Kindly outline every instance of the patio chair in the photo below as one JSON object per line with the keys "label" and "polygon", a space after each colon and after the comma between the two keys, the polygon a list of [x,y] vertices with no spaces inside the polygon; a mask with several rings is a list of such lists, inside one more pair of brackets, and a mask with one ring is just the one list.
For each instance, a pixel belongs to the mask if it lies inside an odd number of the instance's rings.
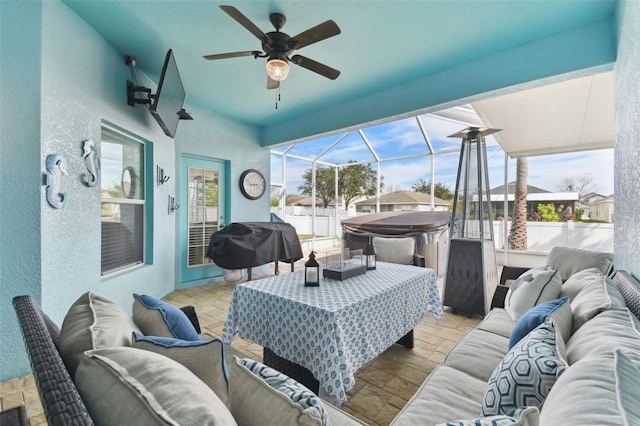
{"label": "patio chair", "polygon": [[412,265],[426,267],[425,257],[416,252],[416,240],[412,237],[379,237],[377,236],[372,238],[372,244],[377,257],[378,261],[385,262]]}

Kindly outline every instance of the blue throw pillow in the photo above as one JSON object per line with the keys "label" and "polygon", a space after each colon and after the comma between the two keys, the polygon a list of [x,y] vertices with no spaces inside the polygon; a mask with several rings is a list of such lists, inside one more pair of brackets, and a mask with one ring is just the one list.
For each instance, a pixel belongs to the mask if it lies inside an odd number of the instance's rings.
{"label": "blue throw pillow", "polygon": [[145,335],[152,336],[171,337],[184,340],[195,341],[200,340],[199,336],[190,320],[183,311],[173,305],[151,296],[145,295],[134,294],[133,315],[133,319],[136,324]]}
{"label": "blue throw pillow", "polygon": [[550,316],[565,303],[569,303],[567,296],[537,305],[530,309],[517,321],[512,330],[508,347],[509,350],[534,329],[546,321],[549,316]]}

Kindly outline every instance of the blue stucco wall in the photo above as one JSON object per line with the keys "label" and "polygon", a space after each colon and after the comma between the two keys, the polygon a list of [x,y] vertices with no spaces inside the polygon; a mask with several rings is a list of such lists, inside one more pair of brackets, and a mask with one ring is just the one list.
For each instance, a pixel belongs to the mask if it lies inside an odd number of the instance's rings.
{"label": "blue stucco wall", "polygon": [[[0,380],[29,372],[29,366],[11,301],[15,295],[29,294],[41,301],[40,282],[41,272],[40,229],[40,124],[41,16],[42,5],[37,2],[0,2],[0,57],[2,61],[0,69],[0,184],[0,226],[2,237],[0,241],[0,339]],[[13,58],[10,64],[3,58]]]}
{"label": "blue stucco wall", "polygon": [[640,41],[640,1],[624,1],[620,3],[618,30],[618,56],[614,71],[615,174],[615,206],[614,263],[617,268],[626,270],[640,278],[640,251],[638,247],[638,236],[640,229],[640,192],[637,185],[640,180]]}
{"label": "blue stucco wall", "polygon": [[[263,197],[257,200],[249,200],[242,195],[239,190],[239,179],[242,172],[247,169],[251,168],[260,170],[265,177],[266,181],[270,182],[270,149],[260,147],[259,143],[260,133],[258,129],[245,126],[223,118],[205,110],[190,108],[189,112],[195,120],[180,122],[175,142],[177,152],[190,154],[214,159],[228,161],[230,169],[226,177],[225,188],[227,206],[231,206],[230,213],[224,220],[227,224],[232,222],[255,221],[270,221],[270,199],[268,189]],[[180,256],[176,256],[176,282],[181,283]],[[268,273],[269,265],[253,269],[254,273]],[[176,159],[175,170],[179,170],[181,158],[177,154]],[[176,239],[176,253],[180,252],[181,243],[180,239]],[[181,192],[183,188],[179,187],[177,191],[178,198],[182,196]],[[179,233],[179,223],[176,222],[176,233]]]}
{"label": "blue stucco wall", "polygon": [[[195,121],[179,123],[177,139],[167,138],[144,106],[131,107],[126,104],[126,80],[132,78],[122,56],[137,52],[118,52],[62,3],[49,1],[35,2],[2,2],[2,72],[1,172],[0,221],[4,235],[0,247],[2,320],[0,355],[2,362],[0,381],[28,373],[29,367],[11,301],[12,296],[19,294],[33,294],[54,321],[60,325],[70,305],[84,292],[93,291],[114,301],[130,312],[133,292],[163,296],[175,289],[179,278],[174,261],[179,255],[176,215],[167,214],[167,195],[177,193],[180,183],[176,168],[182,151],[228,160],[232,163],[230,181],[235,183],[244,166],[260,168],[268,178],[270,152],[259,147],[259,132],[256,128],[230,122],[204,111],[193,111]],[[147,206],[153,210],[153,263],[106,278],[100,276],[101,231],[100,220],[100,187],[87,187],[83,182],[82,141],[89,139],[99,142],[102,122],[113,124],[153,144],[153,168],[160,163],[172,179],[161,188],[153,184],[153,196]],[[42,175],[45,170],[45,159],[50,154],[61,154],[67,159],[69,175],[62,181],[67,203],[63,209],[53,209],[46,201]],[[236,220],[268,220],[269,197],[250,203],[241,198],[237,185],[230,185],[229,197]],[[139,83],[155,90],[155,85],[139,72]]]}

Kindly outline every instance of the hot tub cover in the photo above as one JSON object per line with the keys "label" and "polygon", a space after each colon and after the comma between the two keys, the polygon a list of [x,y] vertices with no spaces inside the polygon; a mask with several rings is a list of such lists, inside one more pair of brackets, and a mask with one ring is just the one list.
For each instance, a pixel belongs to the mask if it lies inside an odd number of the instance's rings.
{"label": "hot tub cover", "polygon": [[359,234],[364,235],[412,235],[420,233],[439,233],[445,231],[448,227],[452,212],[442,211],[397,212],[386,212],[370,214],[347,219],[341,221],[342,226],[345,233]]}
{"label": "hot tub cover", "polygon": [[303,257],[302,250],[295,228],[287,223],[259,222],[244,222],[240,223],[232,223],[226,227],[212,234],[207,254],[218,266],[228,269],[237,269],[254,267],[277,261],[295,262]]}

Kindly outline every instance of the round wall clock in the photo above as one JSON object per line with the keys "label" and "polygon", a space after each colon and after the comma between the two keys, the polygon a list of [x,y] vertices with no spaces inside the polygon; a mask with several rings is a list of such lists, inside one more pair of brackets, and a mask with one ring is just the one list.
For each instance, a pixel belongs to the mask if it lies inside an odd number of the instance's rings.
{"label": "round wall clock", "polygon": [[259,199],[265,192],[266,188],[266,181],[260,171],[253,169],[249,169],[244,171],[241,175],[240,180],[240,189],[243,195],[247,198],[253,200]]}

